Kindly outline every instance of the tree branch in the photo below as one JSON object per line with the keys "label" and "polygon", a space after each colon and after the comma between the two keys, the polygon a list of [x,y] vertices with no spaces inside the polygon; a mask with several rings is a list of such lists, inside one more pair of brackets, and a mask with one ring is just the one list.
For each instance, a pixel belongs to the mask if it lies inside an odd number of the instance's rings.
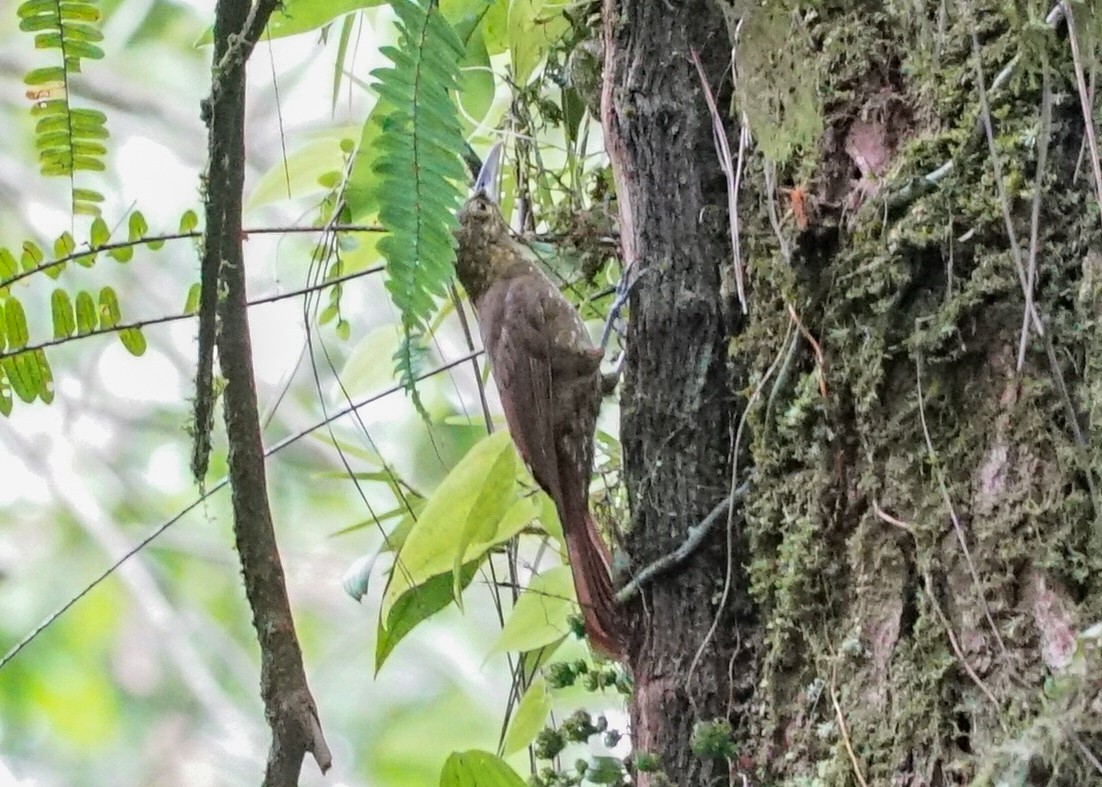
{"label": "tree branch", "polygon": [[209,161],[206,186],[206,230],[201,271],[199,346],[192,469],[201,486],[208,464],[212,410],[213,348],[216,340],[223,375],[226,380],[224,416],[227,433],[235,541],[242,565],[246,595],[251,607],[261,651],[261,693],[272,734],[264,785],[296,785],[305,753],[311,752],[323,773],[330,767],[332,758],[320,726],[315,703],[307,684],[274,530],[266,485],[266,471],[251,352],[241,226],[244,161],[245,63],[278,0],[259,0],[252,8],[247,0],[218,0],[215,12],[214,37],[215,46],[211,96],[204,113],[209,129]]}

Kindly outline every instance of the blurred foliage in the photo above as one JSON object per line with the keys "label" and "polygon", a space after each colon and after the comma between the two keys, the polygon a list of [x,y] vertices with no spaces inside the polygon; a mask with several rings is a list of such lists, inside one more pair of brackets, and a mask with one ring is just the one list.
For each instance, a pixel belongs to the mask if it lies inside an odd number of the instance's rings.
{"label": "blurred foliage", "polygon": [[[456,202],[416,192],[383,163],[395,112],[421,107],[454,114],[445,145],[484,151],[503,132],[520,140],[502,186],[504,207],[522,206],[517,226],[538,238],[539,258],[593,319],[606,303],[588,299],[619,276],[608,243],[615,213],[598,136],[561,64],[589,38],[588,7],[529,0],[444,0],[431,7],[403,1],[444,19],[452,32],[452,81],[442,80],[429,103],[379,86],[377,68],[406,68],[394,10],[383,2],[285,2],[253,58],[246,198],[252,325],[273,507],[307,670],[337,765],[325,780],[306,763],[302,784],[409,785],[523,783],[532,762],[525,750],[549,722],[581,706],[618,707],[623,674],[592,662],[574,632],[573,589],[562,563],[559,524],[503,434],[485,435],[501,416],[482,360],[462,360],[472,346],[459,316],[469,306],[445,297],[447,243],[419,313],[424,352],[410,372],[437,370],[418,382],[425,419],[396,385],[391,358],[401,347],[402,304],[378,271],[386,251],[375,223],[406,239],[412,216],[435,224],[437,253]],[[258,655],[232,546],[228,495],[222,490],[199,502],[187,472],[187,405],[194,365],[194,298],[205,145],[198,107],[209,89],[208,4],[147,0],[106,0],[61,6],[34,0],[0,14],[0,113],[9,132],[0,139],[0,407],[8,415],[0,442],[0,649],[9,650],[161,524],[179,520],[74,604],[0,670],[0,776],[46,784],[236,784],[256,782],[267,751],[267,732],[257,691]],[[51,12],[55,33],[86,38],[97,67],[84,74],[66,60],[63,117],[76,117],[75,105],[111,124],[111,146],[101,145],[100,124],[63,137],[49,136],[28,86],[59,74],[19,23]],[[35,159],[64,160],[64,146],[82,183],[43,178]],[[614,478],[618,464],[614,420],[606,421],[599,463]],[[462,169],[437,167],[454,197],[467,189]],[[611,784],[601,753],[619,740],[610,730],[589,775]],[[621,496],[605,485],[602,513],[614,517]],[[361,229],[336,233],[301,230],[353,222]],[[214,478],[226,471],[224,447],[211,458]],[[431,116],[421,129],[434,140],[441,128]],[[75,166],[88,153],[101,167]]]}

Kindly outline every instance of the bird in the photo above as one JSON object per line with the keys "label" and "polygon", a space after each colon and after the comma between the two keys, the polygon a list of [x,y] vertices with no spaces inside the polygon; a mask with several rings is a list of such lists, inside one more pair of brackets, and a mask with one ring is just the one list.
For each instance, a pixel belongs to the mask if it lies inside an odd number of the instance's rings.
{"label": "bird", "polygon": [[500,142],[492,148],[463,207],[458,212],[456,275],[471,301],[512,440],[539,486],[552,498],[559,516],[576,592],[589,642],[599,654],[622,661],[626,652],[627,624],[615,598],[610,555],[590,512],[588,490],[593,464],[596,421],[606,383],[600,371],[603,354],[593,343],[577,310],[529,255],[527,248],[513,237],[498,205],[496,183],[502,148]]}

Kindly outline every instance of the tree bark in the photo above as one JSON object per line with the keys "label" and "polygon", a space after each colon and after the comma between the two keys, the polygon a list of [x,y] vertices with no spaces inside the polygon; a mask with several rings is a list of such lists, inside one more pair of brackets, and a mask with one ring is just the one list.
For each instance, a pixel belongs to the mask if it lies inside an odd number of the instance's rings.
{"label": "tree bark", "polygon": [[[638,784],[802,783],[827,785],[1102,784],[1099,651],[1081,633],[1102,618],[1099,442],[1102,425],[1102,256],[1094,158],[1080,102],[1098,53],[1088,6],[1077,5],[1078,37],[1044,8],[1002,4],[734,3],[731,22],[741,24],[733,104],[729,30],[717,3],[605,0],[605,129],[617,179],[625,253],[644,273],[632,300],[622,433],[632,525],[626,544],[637,568],[670,550],[734,487],[735,433],[745,419],[745,466],[753,472],[748,498],[685,565],[643,587],[644,615],[631,662],[637,684],[631,716],[636,751],[657,756],[659,771],[638,774]],[[743,320],[732,297],[726,185],[715,151],[708,111],[690,56],[695,48],[720,102],[753,132],[739,194],[739,240],[748,275],[749,315]],[[720,719],[731,725],[731,746],[718,746]],[[1077,81],[1073,39],[1085,77]]]}
{"label": "tree bark", "polygon": [[277,2],[264,0],[252,6],[243,0],[219,0],[216,10],[214,63],[212,69],[212,95],[206,107],[210,155],[206,177],[206,228],[204,236],[193,470],[201,484],[206,470],[213,399],[211,374],[215,339],[225,380],[224,413],[229,450],[228,461],[233,506],[235,543],[240,557],[245,589],[261,651],[261,694],[272,735],[264,779],[265,787],[297,785],[305,753],[311,752],[323,773],[329,769],[332,759],[307,682],[274,529],[266,484],[265,458],[256,393],[247,310],[248,302],[242,239],[242,192],[245,166],[244,141],[246,61]]}
{"label": "tree bark", "polygon": [[[626,480],[633,515],[627,549],[635,566],[643,566],[675,548],[687,532],[732,491],[732,445],[738,407],[727,344],[736,322],[720,283],[732,255],[725,222],[726,191],[717,160],[709,114],[691,52],[698,49],[706,71],[718,81],[730,59],[725,23],[716,3],[706,0],[671,7],[646,0],[610,0],[605,7],[606,85],[605,130],[614,165],[626,255],[641,278],[633,292],[622,410]],[[739,717],[752,677],[752,610],[748,602],[739,533],[720,526],[687,564],[645,586],[641,635],[632,656],[636,690],[631,712],[636,752],[659,756],[661,770],[680,785],[727,783],[728,765],[721,760],[704,760],[692,754],[690,743],[697,723]],[[651,773],[642,772],[637,783],[651,784]]]}

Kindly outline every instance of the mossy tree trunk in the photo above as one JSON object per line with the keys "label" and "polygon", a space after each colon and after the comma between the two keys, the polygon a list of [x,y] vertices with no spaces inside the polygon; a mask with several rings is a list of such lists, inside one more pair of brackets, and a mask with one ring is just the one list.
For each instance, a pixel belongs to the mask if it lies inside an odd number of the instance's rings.
{"label": "mossy tree trunk", "polygon": [[[931,784],[1102,784],[1102,673],[1093,624],[1102,621],[1102,361],[1100,208],[1067,22],[1037,3],[740,3],[607,0],[606,130],[633,229],[626,244],[646,272],[633,295],[622,432],[633,527],[625,544],[637,568],[674,547],[749,471],[751,491],[687,564],[647,585],[632,664],[637,688],[632,710],[636,749],[657,759],[658,770],[639,774],[639,784]],[[738,244],[748,277],[748,314],[743,318],[734,292],[726,181],[719,164],[693,50],[718,97],[736,160],[741,126],[752,134],[741,163]],[[1100,25],[1088,4],[1073,4],[1076,42],[1089,84]],[[739,26],[733,88],[729,31]]]}

